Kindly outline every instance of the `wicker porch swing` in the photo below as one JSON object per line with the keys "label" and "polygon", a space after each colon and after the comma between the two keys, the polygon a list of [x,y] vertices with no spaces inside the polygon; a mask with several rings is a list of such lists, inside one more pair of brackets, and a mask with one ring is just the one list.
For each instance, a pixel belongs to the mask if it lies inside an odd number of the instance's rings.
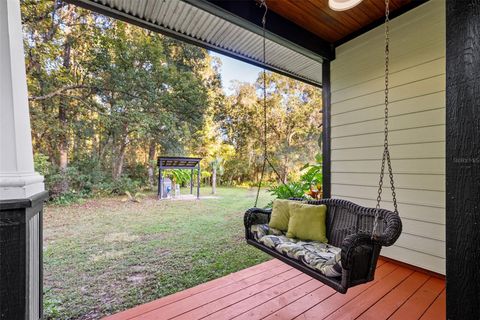
{"label": "wicker porch swing", "polygon": [[[327,248],[328,253],[336,252],[335,257],[326,262],[333,266],[333,275],[317,264],[311,264],[312,257],[326,257],[320,253],[315,251],[319,245],[312,242],[302,242],[302,247],[298,249],[299,243],[296,239],[289,239],[284,234],[264,234],[259,236],[276,236],[277,243],[280,235],[284,241],[292,241],[286,244],[297,248],[295,254],[288,253],[274,245],[270,245],[259,238],[258,227],[262,226],[267,229],[273,210],[257,208],[258,198],[267,163],[282,183],[278,172],[274,167],[268,157],[267,142],[266,69],[263,70],[263,114],[264,118],[263,143],[263,162],[260,181],[258,187],[254,207],[248,210],[244,215],[245,234],[247,243],[275,257],[331,287],[341,293],[346,293],[349,288],[373,280],[377,262],[382,246],[392,246],[401,234],[402,224],[398,212],[394,182],[389,150],[388,135],[389,79],[389,0],[385,0],[385,73],[384,146],[378,188],[377,203],[375,208],[367,208],[343,199],[325,199],[319,200],[291,199],[314,205],[326,205],[327,209],[326,222],[326,234],[329,244],[323,244],[323,248]],[[385,210],[380,208],[384,174],[386,163],[390,180],[393,201],[394,211]],[[265,0],[261,0],[261,6],[266,9],[262,20],[263,28],[263,61],[265,64],[266,46],[265,26],[268,9]]]}

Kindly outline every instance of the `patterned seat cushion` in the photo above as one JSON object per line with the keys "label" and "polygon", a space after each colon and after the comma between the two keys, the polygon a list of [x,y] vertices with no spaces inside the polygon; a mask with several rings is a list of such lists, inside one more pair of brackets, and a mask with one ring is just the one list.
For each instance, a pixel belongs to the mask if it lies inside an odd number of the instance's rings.
{"label": "patterned seat cushion", "polygon": [[251,225],[251,231],[256,241],[270,248],[274,249],[283,255],[299,261],[311,268],[318,271],[328,277],[337,277],[341,276],[342,269],[340,260],[341,256],[341,249],[322,242],[314,241],[304,241],[286,237],[282,231],[271,228],[266,224]]}

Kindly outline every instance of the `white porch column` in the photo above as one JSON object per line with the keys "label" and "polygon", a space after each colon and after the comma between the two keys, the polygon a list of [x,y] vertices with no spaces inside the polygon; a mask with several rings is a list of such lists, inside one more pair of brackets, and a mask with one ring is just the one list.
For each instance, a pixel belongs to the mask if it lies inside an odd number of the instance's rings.
{"label": "white porch column", "polygon": [[22,30],[19,0],[0,0],[0,7],[0,200],[28,198],[44,190],[43,177],[34,171],[32,145],[29,113],[27,89]]}

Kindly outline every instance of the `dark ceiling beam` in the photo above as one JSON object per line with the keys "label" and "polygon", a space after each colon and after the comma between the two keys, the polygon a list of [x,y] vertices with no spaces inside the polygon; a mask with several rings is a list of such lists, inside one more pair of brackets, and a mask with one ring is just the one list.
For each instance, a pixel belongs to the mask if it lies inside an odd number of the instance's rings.
{"label": "dark ceiling beam", "polygon": [[[324,59],[330,61],[335,59],[335,48],[332,44],[272,11],[268,11],[266,22],[266,27],[267,31],[266,36],[269,39],[304,55],[320,62]],[[203,0],[183,0],[199,8],[207,11],[250,31],[261,35],[263,34],[262,19],[264,11],[255,0],[245,1]]]}

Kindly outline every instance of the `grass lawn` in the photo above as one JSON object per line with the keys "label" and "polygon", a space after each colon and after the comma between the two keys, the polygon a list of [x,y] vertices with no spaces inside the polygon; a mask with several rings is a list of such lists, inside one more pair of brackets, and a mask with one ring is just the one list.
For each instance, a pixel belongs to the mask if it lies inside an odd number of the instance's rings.
{"label": "grass lawn", "polygon": [[[60,207],[48,206],[45,211],[44,224],[45,313],[47,319],[94,319],[126,309],[268,260],[268,256],[244,243],[243,212],[254,205],[255,190],[227,188],[219,188],[217,192],[219,198],[181,201],[156,201],[153,193],[140,203],[122,202],[122,197],[89,200],[83,204]],[[263,190],[259,203],[260,207],[267,204],[272,197]],[[205,188],[202,195],[209,196],[210,189]]]}

